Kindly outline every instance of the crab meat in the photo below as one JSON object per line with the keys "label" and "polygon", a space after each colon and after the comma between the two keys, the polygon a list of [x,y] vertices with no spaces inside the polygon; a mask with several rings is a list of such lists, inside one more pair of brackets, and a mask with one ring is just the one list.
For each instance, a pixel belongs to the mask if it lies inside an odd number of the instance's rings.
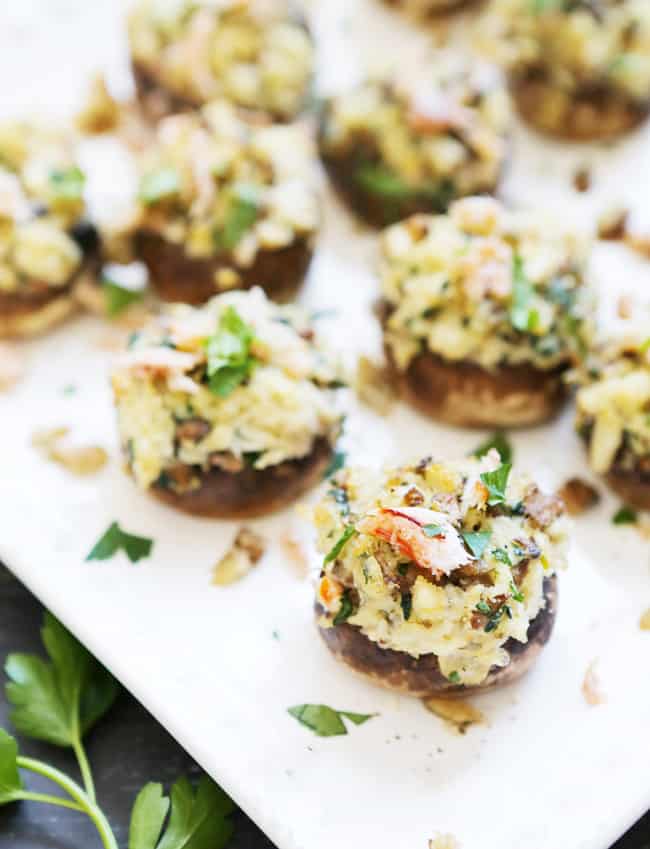
{"label": "crab meat", "polygon": [[118,365],[133,370],[136,374],[149,375],[156,377],[164,377],[174,374],[181,374],[189,371],[201,362],[202,358],[197,355],[164,347],[136,350],[123,355],[118,361]]}
{"label": "crab meat", "polygon": [[[457,532],[449,523],[448,517],[444,514],[424,508],[385,508],[368,515],[356,525],[357,531],[384,540],[401,552],[420,567],[429,570],[434,576],[448,575],[454,570],[470,562],[471,558]],[[440,526],[440,533],[433,537],[426,535],[424,528],[428,525]]]}

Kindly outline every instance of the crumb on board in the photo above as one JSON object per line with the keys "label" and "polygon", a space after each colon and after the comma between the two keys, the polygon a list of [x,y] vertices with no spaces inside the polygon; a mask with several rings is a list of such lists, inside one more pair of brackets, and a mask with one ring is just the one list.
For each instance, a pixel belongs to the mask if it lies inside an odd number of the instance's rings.
{"label": "crumb on board", "polygon": [[47,459],[63,467],[73,474],[80,476],[87,476],[99,472],[106,464],[108,460],[108,455],[104,448],[95,445],[81,446],[61,444],[70,432],[69,428],[63,426],[37,431],[32,435],[32,445]]}
{"label": "crumb on board", "polygon": [[428,841],[428,849],[461,849],[461,845],[457,839],[451,833],[438,833]]}
{"label": "crumb on board", "polygon": [[597,489],[589,483],[576,476],[567,480],[558,490],[557,495],[561,498],[565,505],[568,513],[572,516],[580,515],[598,504],[600,500],[600,495]]}
{"label": "crumb on board", "polygon": [[460,734],[465,734],[470,725],[485,723],[485,715],[469,703],[463,700],[432,697],[423,700],[424,707],[443,720]]}
{"label": "crumb on board", "polygon": [[650,607],[641,614],[639,621],[639,626],[640,630],[645,631],[650,631]]}
{"label": "crumb on board", "polygon": [[614,241],[623,240],[626,235],[627,226],[629,215],[629,210],[621,206],[613,206],[605,211],[598,217],[597,230],[598,238],[605,241]]}
{"label": "crumb on board", "polygon": [[15,346],[9,343],[0,343],[0,392],[4,392],[13,388],[25,375],[25,362]]}
{"label": "crumb on board", "polygon": [[390,371],[385,364],[375,362],[362,354],[358,360],[355,382],[355,388],[356,394],[360,401],[382,416],[389,415],[396,397],[395,389],[391,379]]}
{"label": "crumb on board", "polygon": [[214,566],[212,574],[212,584],[220,586],[228,586],[244,578],[260,560],[266,551],[266,541],[260,534],[243,525],[239,530],[230,548],[222,558]]}
{"label": "crumb on board", "polygon": [[574,172],[572,182],[576,191],[582,193],[589,191],[592,184],[592,176],[590,168],[585,165],[581,166]]}
{"label": "crumb on board", "polygon": [[118,103],[111,95],[108,89],[105,78],[102,74],[97,74],[92,79],[88,87],[84,104],[75,120],[77,127],[81,132],[91,134],[101,134],[115,129],[120,122],[120,107]]}
{"label": "crumb on board", "polygon": [[280,542],[282,549],[287,560],[298,578],[303,579],[307,577],[309,573],[309,567],[307,554],[302,543],[290,530],[281,535]]}
{"label": "crumb on board", "polygon": [[587,704],[591,706],[597,706],[603,704],[606,700],[602,690],[600,681],[596,671],[597,659],[591,661],[586,670],[582,685],[582,693]]}
{"label": "crumb on board", "polygon": [[634,310],[634,300],[632,296],[628,295],[620,295],[617,301],[617,314],[620,319],[628,320],[632,318]]}

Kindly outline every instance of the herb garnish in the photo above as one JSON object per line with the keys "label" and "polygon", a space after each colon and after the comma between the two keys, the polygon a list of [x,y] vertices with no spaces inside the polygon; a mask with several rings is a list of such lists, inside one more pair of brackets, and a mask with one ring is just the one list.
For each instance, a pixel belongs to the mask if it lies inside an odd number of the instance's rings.
{"label": "herb garnish", "polygon": [[514,328],[522,332],[530,332],[534,330],[539,320],[538,312],[530,306],[535,294],[534,286],[530,280],[525,276],[522,257],[515,253],[513,260],[513,281],[512,302],[510,310],[510,320]]}
{"label": "herb garnish", "polygon": [[361,725],[379,714],[362,714],[345,711],[339,711],[322,704],[304,704],[288,708],[288,713],[303,725],[311,730],[318,736],[325,737],[347,735],[348,731],[343,721],[343,717],[356,725]]}
{"label": "herb garnish", "polygon": [[355,526],[350,524],[346,526],[345,530],[333,547],[324,558],[324,565],[335,560],[351,537],[357,534]]}
{"label": "herb garnish", "polygon": [[450,682],[455,683],[460,683],[461,680],[460,675],[458,671],[454,670],[455,671],[450,672],[448,676],[447,677]]}
{"label": "herb garnish", "polygon": [[354,612],[354,606],[350,596],[350,592],[347,588],[342,595],[340,608],[333,620],[333,625],[340,625],[347,621],[347,620]]}
{"label": "herb garnish", "polygon": [[355,175],[357,183],[366,191],[395,201],[406,201],[416,198],[420,198],[430,201],[433,207],[441,211],[445,210],[455,195],[454,185],[449,180],[436,183],[420,183],[416,185],[411,185],[403,181],[399,176],[383,165],[364,163],[358,168]]}
{"label": "herb garnish", "polygon": [[124,288],[107,278],[102,278],[101,283],[104,296],[105,311],[108,317],[113,318],[121,313],[132,304],[142,300],[144,293],[140,291]]}
{"label": "herb garnish", "polygon": [[227,208],[222,226],[214,231],[213,238],[216,249],[222,251],[230,251],[236,247],[245,233],[249,230],[256,220],[259,209],[257,194],[253,188],[248,186],[238,186],[235,194],[231,197]]}
{"label": "herb garnish", "polygon": [[470,532],[461,532],[461,535],[474,557],[480,559],[484,552],[491,536],[491,531]]}
{"label": "herb garnish", "polygon": [[251,347],[254,337],[253,328],[244,321],[233,307],[229,306],[221,314],[217,330],[214,335],[208,338],[205,344],[207,356],[207,374],[210,391],[223,398],[229,395],[250,376],[258,361],[251,353]]}
{"label": "herb garnish", "polygon": [[143,175],[140,184],[138,198],[144,205],[151,205],[163,200],[176,196],[180,190],[180,179],[179,174],[173,167],[163,167]]}
{"label": "herb garnish", "polygon": [[509,587],[512,599],[519,602],[524,602],[525,599],[523,594],[517,587],[513,581],[511,581]]}
{"label": "herb garnish", "polygon": [[423,530],[426,536],[433,538],[446,535],[446,530],[443,526],[432,524],[428,524],[423,526]]}
{"label": "herb garnish", "polygon": [[329,479],[345,465],[347,457],[347,453],[343,451],[335,451],[332,456],[331,460],[323,476],[323,479]]}
{"label": "herb garnish", "polygon": [[513,456],[513,452],[512,447],[504,433],[499,430],[482,443],[472,452],[472,456],[479,458],[479,459],[486,455],[491,449],[495,448],[499,453],[502,463],[511,463]]}
{"label": "herb garnish", "polygon": [[96,543],[86,557],[86,561],[111,559],[121,548],[133,564],[149,556],[153,546],[153,539],[130,534],[122,530],[117,522],[113,522]]}
{"label": "herb garnish", "polygon": [[494,471],[482,473],[479,478],[487,488],[489,493],[487,502],[490,506],[505,502],[505,497],[508,479],[512,467],[512,463],[502,463],[502,465]]}
{"label": "herb garnish", "polygon": [[637,512],[628,506],[622,506],[614,515],[611,522],[615,525],[636,524],[638,517]]}
{"label": "herb garnish", "polygon": [[334,486],[326,493],[331,496],[339,507],[340,511],[343,516],[348,516],[350,511],[349,500],[347,490],[342,487]]}
{"label": "herb garnish", "polygon": [[85,184],[85,175],[78,167],[74,166],[65,170],[54,170],[50,172],[49,181],[52,192],[57,199],[66,200],[80,200],[83,196],[83,192]]}
{"label": "herb garnish", "polygon": [[497,548],[492,550],[492,554],[495,559],[509,566],[513,565],[509,555],[505,548]]}
{"label": "herb garnish", "polygon": [[410,617],[412,610],[412,594],[409,592],[403,592],[401,595],[401,606],[405,621],[408,621]]}

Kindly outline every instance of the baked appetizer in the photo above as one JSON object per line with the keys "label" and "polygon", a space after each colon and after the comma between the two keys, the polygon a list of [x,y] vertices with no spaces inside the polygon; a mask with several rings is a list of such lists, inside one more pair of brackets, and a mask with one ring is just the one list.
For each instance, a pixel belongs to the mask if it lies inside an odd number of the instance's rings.
{"label": "baked appetizer", "polygon": [[584,282],[585,246],[577,236],[557,231],[549,220],[507,210],[492,198],[473,197],[455,202],[446,216],[415,216],[386,230],[382,237],[382,309],[386,353],[404,397],[426,414],[454,425],[484,427],[516,427],[536,424],[554,416],[565,398],[564,372],[580,359],[593,334],[593,297]]}
{"label": "baked appetizer", "polygon": [[86,220],[83,195],[84,175],[77,165],[63,135],[47,128],[23,122],[0,122],[0,337],[33,335],[45,331],[68,316],[75,308],[73,286],[83,274],[94,266],[98,247],[98,231]]}
{"label": "baked appetizer", "polygon": [[199,304],[221,291],[261,285],[272,298],[282,301],[290,299],[302,283],[311,259],[314,238],[319,222],[319,202],[311,180],[311,147],[306,133],[299,126],[259,126],[247,120],[225,101],[214,101],[199,112],[166,118],[159,124],[157,145],[144,156],[139,192],[139,211],[136,224],[135,253],[148,267],[152,284],[163,300]]}
{"label": "baked appetizer", "polygon": [[337,363],[318,343],[311,326],[295,307],[279,307],[268,301],[260,288],[245,293],[235,292],[215,297],[200,309],[177,304],[134,337],[130,348],[115,365],[112,380],[121,440],[128,470],[139,487],[171,505],[193,515],[217,517],[248,517],[266,514],[285,506],[322,478],[341,428],[342,416],[335,406],[335,389],[342,384]]}
{"label": "baked appetizer", "polygon": [[605,476],[609,485],[627,503],[638,508],[650,510],[650,337],[630,336],[605,345],[595,353],[582,377],[582,384],[576,395],[577,431],[588,446],[589,458],[594,471]]}
{"label": "baked appetizer", "polygon": [[540,131],[571,140],[588,140],[612,137],[628,131],[646,117],[650,104],[650,4],[644,0],[498,0],[494,6],[501,26],[502,45],[509,72],[514,98],[523,117]]}
{"label": "baked appetizer", "polygon": [[197,0],[138,0],[130,16],[128,28],[132,61],[138,95],[147,112],[155,116],[199,107],[216,98],[225,98],[238,105],[261,112],[281,121],[291,119],[301,110],[308,95],[313,71],[314,55],[312,41],[304,23],[287,0]]}
{"label": "baked appetizer", "polygon": [[356,468],[342,469],[314,513],[319,549],[325,556],[315,604],[321,635],[332,652],[351,667],[379,684],[419,697],[460,695],[470,689],[486,689],[514,681],[530,667],[551,634],[556,610],[556,570],[564,566],[566,536],[562,502],[557,497],[544,495],[532,481],[513,474],[494,448],[483,458],[444,463],[428,457],[413,465],[387,469],[379,474]]}
{"label": "baked appetizer", "polygon": [[498,182],[507,153],[506,133],[509,120],[508,99],[498,75],[491,67],[468,63],[465,59],[442,54],[418,84],[394,80],[366,80],[354,89],[331,99],[324,106],[320,130],[320,152],[331,180],[342,197],[361,218],[372,225],[381,226],[398,221],[417,212],[445,212],[452,199],[467,195],[493,192]]}

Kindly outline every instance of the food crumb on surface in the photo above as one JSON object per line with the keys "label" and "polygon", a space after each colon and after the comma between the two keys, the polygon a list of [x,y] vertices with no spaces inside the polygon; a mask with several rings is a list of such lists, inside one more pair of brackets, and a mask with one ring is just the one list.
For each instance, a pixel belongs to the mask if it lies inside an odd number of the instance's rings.
{"label": "food crumb on surface", "polygon": [[446,722],[460,734],[464,734],[471,725],[485,723],[485,715],[469,703],[464,700],[439,698],[434,697],[423,700],[425,708]]}
{"label": "food crumb on surface", "polygon": [[593,706],[597,706],[604,703],[606,699],[602,691],[601,683],[596,671],[597,661],[595,658],[588,666],[582,684],[582,691],[584,698],[588,705]]}
{"label": "food crumb on surface", "polygon": [[76,125],[81,132],[92,134],[98,134],[110,131],[116,128],[120,120],[120,107],[116,100],[112,97],[108,89],[105,78],[102,74],[97,74],[90,82],[83,107],[76,117]]}
{"label": "food crumb on surface", "polygon": [[461,845],[457,839],[450,833],[439,833],[428,841],[428,849],[461,849]]}
{"label": "food crumb on surface", "polygon": [[650,631],[650,607],[641,614],[639,621],[639,626],[640,630],[645,631]]}
{"label": "food crumb on surface", "polygon": [[377,363],[365,356],[359,356],[355,380],[355,391],[360,401],[382,416],[389,415],[396,397],[395,390],[391,379],[390,372],[386,365]]}
{"label": "food crumb on surface", "polygon": [[618,317],[625,320],[629,320],[632,317],[634,309],[634,301],[631,295],[621,295],[617,301],[617,313]]}
{"label": "food crumb on surface", "polygon": [[280,543],[283,551],[292,569],[298,578],[303,579],[307,577],[309,572],[308,558],[304,547],[299,539],[289,530],[280,537]]}
{"label": "food crumb on surface", "polygon": [[572,181],[575,190],[581,193],[587,192],[591,188],[592,182],[592,175],[588,166],[581,166],[574,172]]}
{"label": "food crumb on surface", "polygon": [[212,584],[220,586],[226,586],[234,583],[244,578],[259,561],[265,553],[267,544],[265,539],[259,534],[246,526],[242,526],[236,536],[231,547],[215,566],[212,575]]}
{"label": "food crumb on surface", "polygon": [[37,431],[32,436],[32,445],[47,459],[60,465],[73,474],[80,476],[92,475],[100,471],[106,464],[108,460],[108,455],[105,449],[100,446],[93,445],[83,446],[74,446],[62,445],[61,442],[69,435],[70,429],[64,426]]}
{"label": "food crumb on surface", "polygon": [[576,516],[582,514],[599,503],[600,499],[600,494],[597,489],[587,482],[579,478],[575,477],[566,481],[560,488],[557,493],[564,503],[570,516]]}
{"label": "food crumb on surface", "polygon": [[629,209],[619,206],[613,206],[602,213],[598,218],[597,229],[598,238],[607,241],[616,241],[624,239],[626,235],[627,224],[629,216]]}
{"label": "food crumb on surface", "polygon": [[16,347],[8,343],[0,343],[0,392],[4,392],[13,388],[25,375],[25,364]]}

